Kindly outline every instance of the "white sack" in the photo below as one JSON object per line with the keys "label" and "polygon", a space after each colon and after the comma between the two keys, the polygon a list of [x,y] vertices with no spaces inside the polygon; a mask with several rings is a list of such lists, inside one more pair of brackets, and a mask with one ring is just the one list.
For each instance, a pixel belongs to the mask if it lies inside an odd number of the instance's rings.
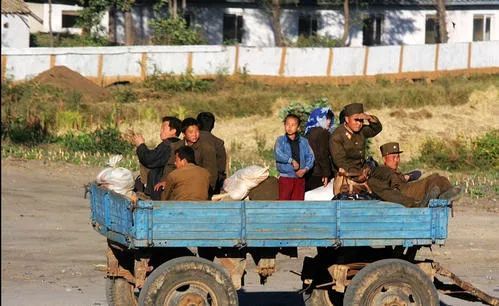
{"label": "white sack", "polygon": [[109,189],[121,194],[131,197],[135,194],[133,190],[135,182],[131,171],[125,168],[115,166],[121,160],[122,156],[120,155],[115,155],[109,159],[108,164],[110,167],[106,168],[99,173],[96,178],[96,182],[100,185],[103,185]]}
{"label": "white sack", "polygon": [[248,194],[250,190],[258,185],[268,177],[269,175],[268,167],[262,167],[254,165],[243,168],[237,171],[231,176],[225,180],[223,186],[223,190],[228,193],[231,198],[235,200],[241,200],[245,198]]}
{"label": "white sack", "polygon": [[331,180],[326,187],[322,186],[312,190],[305,192],[305,195],[304,200],[309,201],[326,201],[330,200],[334,197],[333,188],[333,180]]}

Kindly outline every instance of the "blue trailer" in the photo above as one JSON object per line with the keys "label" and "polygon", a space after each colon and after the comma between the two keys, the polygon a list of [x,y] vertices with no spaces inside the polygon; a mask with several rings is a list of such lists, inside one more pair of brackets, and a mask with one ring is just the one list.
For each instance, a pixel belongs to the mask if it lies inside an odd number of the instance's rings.
{"label": "blue trailer", "polygon": [[[433,283],[434,275],[451,273],[433,261],[415,261],[416,251],[422,247],[445,244],[451,203],[444,200],[431,200],[428,208],[406,208],[399,204],[379,201],[245,201],[223,202],[177,202],[133,200],[92,183],[89,188],[92,224],[96,231],[107,237],[109,247],[107,253],[107,297],[109,305],[238,305],[237,289],[241,287],[241,279],[244,275],[247,254],[251,254],[263,282],[275,269],[275,258],[278,253],[296,257],[300,247],[317,247],[317,257],[305,257],[301,274],[306,305],[337,305],[342,302],[347,305],[439,305],[438,293]],[[497,300],[478,290],[476,296],[497,306]],[[460,280],[453,275],[446,275],[456,282]]]}

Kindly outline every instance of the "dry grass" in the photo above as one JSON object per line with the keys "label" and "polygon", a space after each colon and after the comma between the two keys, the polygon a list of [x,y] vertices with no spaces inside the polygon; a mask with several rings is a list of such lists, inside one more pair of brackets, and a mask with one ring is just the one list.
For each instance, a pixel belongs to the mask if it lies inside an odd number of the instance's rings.
{"label": "dry grass", "polygon": [[[428,106],[413,109],[399,108],[367,109],[367,111],[378,116],[383,124],[383,130],[377,137],[373,138],[372,147],[376,158],[381,159],[377,148],[385,142],[394,141],[399,142],[404,152],[403,159],[408,160],[417,156],[421,144],[429,137],[448,139],[454,139],[458,137],[475,137],[483,134],[487,131],[499,128],[499,91],[496,86],[491,86],[483,91],[476,91],[472,93],[467,103],[456,106]],[[271,149],[277,137],[283,133],[283,126],[278,114],[279,109],[287,105],[290,101],[280,97],[269,111],[273,115],[267,116],[256,115],[242,118],[221,118],[217,120],[213,133],[225,140],[227,150],[235,147],[241,154],[250,155],[257,151],[257,139],[267,149]],[[141,121],[133,124],[134,130],[143,134],[148,144],[152,146],[159,142],[159,122]],[[132,127],[130,124],[123,124],[120,128],[124,131]],[[335,113],[339,113],[339,109],[334,109]]]}

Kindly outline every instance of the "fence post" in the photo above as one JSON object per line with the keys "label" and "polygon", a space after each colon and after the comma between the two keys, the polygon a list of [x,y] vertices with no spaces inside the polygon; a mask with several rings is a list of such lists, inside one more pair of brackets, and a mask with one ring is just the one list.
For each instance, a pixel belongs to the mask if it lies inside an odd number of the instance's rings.
{"label": "fence post", "polygon": [[141,62],[141,79],[144,80],[146,79],[147,73],[147,53],[145,52],[142,53]]}
{"label": "fence post", "polygon": [[187,72],[192,72],[193,62],[193,52],[188,52],[187,61]]}
{"label": "fence post", "polygon": [[51,54],[50,57],[50,68],[53,68],[55,66],[56,60],[56,56],[55,54]]}
{"label": "fence post", "polygon": [[2,55],[1,58],[1,80],[2,82],[5,81],[6,77],[7,59],[7,57],[6,55]]}
{"label": "fence post", "polygon": [[439,60],[439,54],[440,44],[437,43],[436,45],[435,56],[435,66],[434,68],[435,72],[439,70],[438,68]]}
{"label": "fence post", "polygon": [[471,68],[471,64],[472,50],[472,42],[469,42],[468,45],[468,54],[467,69],[470,69]]}
{"label": "fence post", "polygon": [[286,57],[287,48],[286,47],[282,47],[281,50],[281,57],[279,70],[278,72],[279,76],[283,76],[285,71]]}
{"label": "fence post", "polygon": [[403,69],[403,59],[404,49],[404,45],[401,45],[400,48],[399,63],[399,67],[398,72],[399,74],[402,73]]}
{"label": "fence post", "polygon": [[332,74],[332,67],[334,58],[333,49],[334,48],[329,48],[329,53],[327,67],[327,72],[326,72],[328,77],[330,77]]}
{"label": "fence post", "polygon": [[368,63],[369,51],[369,47],[365,47],[365,57],[364,62],[363,75],[365,76],[367,73]]}
{"label": "fence post", "polygon": [[240,49],[239,44],[236,44],[235,47],[235,61],[234,70],[233,74],[237,74],[239,71],[239,55]]}
{"label": "fence post", "polygon": [[98,82],[102,87],[103,85],[103,54],[99,54],[98,58],[98,62],[97,73]]}

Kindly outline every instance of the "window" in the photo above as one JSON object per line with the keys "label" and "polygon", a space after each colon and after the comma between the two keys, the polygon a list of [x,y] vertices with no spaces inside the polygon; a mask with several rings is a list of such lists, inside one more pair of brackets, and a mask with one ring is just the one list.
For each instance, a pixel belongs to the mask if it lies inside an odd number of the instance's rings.
{"label": "window", "polygon": [[192,13],[193,12],[184,12],[183,16],[182,16],[185,21],[187,29],[188,28],[190,28],[194,26],[194,17]]}
{"label": "window", "polygon": [[77,11],[62,11],[62,28],[73,28],[77,27],[77,19],[78,21],[79,12]]}
{"label": "window", "polygon": [[491,20],[491,16],[477,15],[475,15],[473,19],[473,41],[489,41],[490,39]]}
{"label": "window", "polygon": [[243,31],[244,31],[243,24],[243,17],[238,15],[230,14],[224,14],[223,21],[223,39],[224,43],[233,42],[242,43]]}
{"label": "window", "polygon": [[380,45],[381,43],[382,26],[383,20],[383,15],[377,14],[373,14],[364,16],[363,21],[363,45],[367,46]]}
{"label": "window", "polygon": [[305,15],[303,15],[299,17],[298,28],[298,34],[299,36],[308,37],[313,36],[317,34],[318,26],[317,16]]}
{"label": "window", "polygon": [[440,31],[438,19],[437,19],[436,15],[428,15],[426,16],[425,29],[425,43],[428,44],[433,44],[441,42],[440,37]]}

